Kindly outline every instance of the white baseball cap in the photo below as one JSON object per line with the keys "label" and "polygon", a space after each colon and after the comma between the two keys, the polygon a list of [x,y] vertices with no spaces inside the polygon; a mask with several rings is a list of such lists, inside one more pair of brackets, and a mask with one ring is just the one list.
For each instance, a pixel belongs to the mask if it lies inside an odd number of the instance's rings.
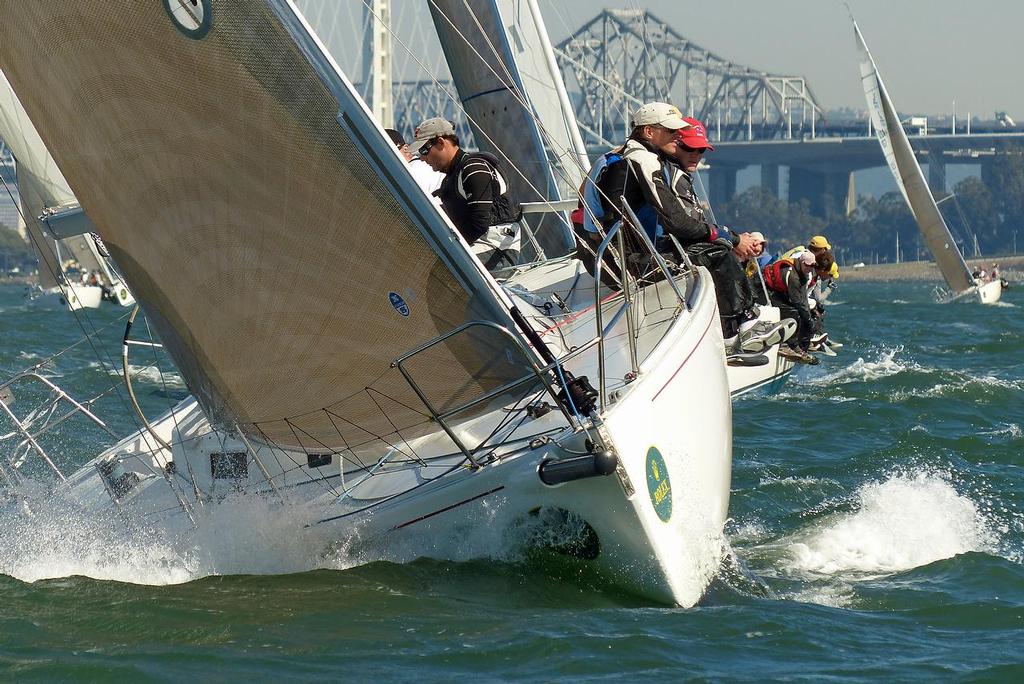
{"label": "white baseball cap", "polygon": [[647,125],[659,125],[667,129],[676,130],[691,126],[684,119],[679,109],[673,105],[662,102],[652,102],[643,105],[632,114],[631,121],[632,128]]}

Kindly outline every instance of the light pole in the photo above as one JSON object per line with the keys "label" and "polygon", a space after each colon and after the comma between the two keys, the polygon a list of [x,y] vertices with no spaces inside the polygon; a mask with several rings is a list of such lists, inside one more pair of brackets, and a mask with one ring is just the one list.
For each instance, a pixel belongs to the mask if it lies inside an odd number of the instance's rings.
{"label": "light pole", "polygon": [[1013,240],[1013,254],[1015,255],[1017,254],[1016,239],[1017,234],[1017,230],[1013,230],[1012,232]]}

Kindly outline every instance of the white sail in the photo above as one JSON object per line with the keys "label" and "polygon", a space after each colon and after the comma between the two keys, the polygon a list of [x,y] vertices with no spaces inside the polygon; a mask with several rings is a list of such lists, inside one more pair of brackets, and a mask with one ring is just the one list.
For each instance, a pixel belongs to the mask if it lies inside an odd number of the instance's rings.
{"label": "white sail", "polygon": [[501,16],[513,57],[521,77],[524,93],[534,112],[562,197],[574,197],[582,185],[590,166],[588,155],[540,11],[535,0],[497,0],[496,4]]}
{"label": "white sail", "polygon": [[[430,9],[450,71],[480,148],[493,153],[520,172],[505,174],[521,202],[556,201],[568,190],[577,191],[589,166],[575,122],[566,97],[560,101],[565,89],[552,56],[544,52],[545,44],[550,51],[538,11],[522,0],[431,0]],[[544,249],[562,253],[574,242],[564,221],[557,231],[537,231]]]}
{"label": "white sail", "polygon": [[15,156],[21,209],[30,241],[40,260],[39,269],[39,285],[45,289],[52,288],[62,280],[60,259],[53,239],[48,236],[38,218],[45,208],[76,202],[74,196],[39,136],[18,98],[4,74],[0,70],[0,135]]}
{"label": "white sail", "polygon": [[858,26],[854,20],[855,35],[861,56],[860,64],[861,76],[871,121],[890,169],[948,286],[953,292],[963,292],[975,286],[970,272],[940,212],[889,96]]}
{"label": "white sail", "polygon": [[411,432],[436,430],[422,399],[441,412],[522,375],[513,336],[484,327],[452,338],[404,364],[419,383],[419,396],[390,364],[398,355],[470,321],[483,321],[516,330],[493,282],[412,179],[404,161],[289,0],[202,0],[196,4],[126,3],[114,11],[103,0],[88,0],[69,6],[58,3],[3,3],[0,7],[0,63],[53,154],[133,287],[195,396],[217,426],[238,427],[270,442],[309,449],[351,449],[406,439]]}

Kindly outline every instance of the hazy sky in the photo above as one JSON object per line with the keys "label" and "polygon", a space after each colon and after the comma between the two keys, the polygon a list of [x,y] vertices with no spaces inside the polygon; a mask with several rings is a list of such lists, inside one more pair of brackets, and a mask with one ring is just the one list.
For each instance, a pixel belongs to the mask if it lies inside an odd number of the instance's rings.
{"label": "hazy sky", "polygon": [[[990,120],[995,110],[1004,110],[1024,124],[1024,0],[849,0],[897,107],[903,113],[950,114],[955,98],[958,117],[969,112]],[[559,42],[605,7],[648,9],[686,37],[723,58],[766,72],[805,76],[825,109],[844,107],[865,108],[852,29],[843,0],[550,0],[538,0],[554,44]],[[359,80],[360,28],[364,0],[295,0],[326,39],[337,59],[355,80]],[[394,53],[396,75],[407,78],[420,60],[433,72],[442,59],[425,0],[390,0],[396,36],[411,48],[396,43]]]}
{"label": "hazy sky", "polygon": [[[1024,2],[1017,0],[850,0],[851,6],[891,94],[901,112],[950,113],[954,99],[959,117],[968,111],[989,119],[995,110],[1005,110],[1020,123],[1024,117]],[[726,59],[765,71],[806,77],[824,108],[864,107],[851,24],[842,0],[650,0],[646,1],[539,0],[549,29],[556,44],[569,33],[565,25],[578,26],[593,17],[599,7],[647,8],[687,38]]]}

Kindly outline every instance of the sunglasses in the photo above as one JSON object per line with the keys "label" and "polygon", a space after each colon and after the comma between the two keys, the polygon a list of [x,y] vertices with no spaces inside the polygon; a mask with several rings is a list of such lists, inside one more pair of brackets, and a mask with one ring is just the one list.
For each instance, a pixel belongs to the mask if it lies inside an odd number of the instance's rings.
{"label": "sunglasses", "polygon": [[428,141],[418,149],[418,154],[420,157],[424,157],[428,154],[430,150],[437,141],[437,137]]}
{"label": "sunglasses", "polygon": [[702,155],[706,152],[705,148],[693,148],[688,146],[681,142],[677,142],[677,146],[684,151],[689,153],[693,153]]}

